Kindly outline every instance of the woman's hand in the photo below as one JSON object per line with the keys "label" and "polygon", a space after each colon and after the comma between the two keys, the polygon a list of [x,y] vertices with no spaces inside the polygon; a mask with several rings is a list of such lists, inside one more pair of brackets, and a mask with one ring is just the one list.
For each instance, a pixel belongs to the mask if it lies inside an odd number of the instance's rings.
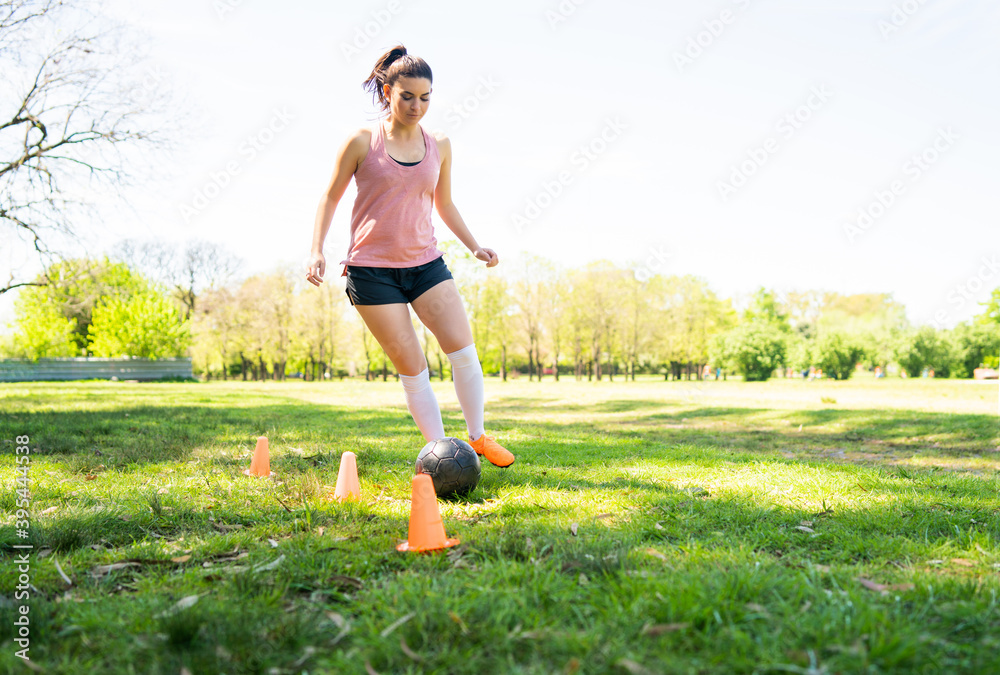
{"label": "woman's hand", "polygon": [[324,254],[321,252],[311,254],[308,265],[306,280],[318,287],[322,282],[326,263]]}
{"label": "woman's hand", "polygon": [[478,259],[486,262],[487,263],[486,267],[492,267],[497,265],[499,261],[497,254],[492,249],[486,248],[479,248],[474,252],[474,256]]}

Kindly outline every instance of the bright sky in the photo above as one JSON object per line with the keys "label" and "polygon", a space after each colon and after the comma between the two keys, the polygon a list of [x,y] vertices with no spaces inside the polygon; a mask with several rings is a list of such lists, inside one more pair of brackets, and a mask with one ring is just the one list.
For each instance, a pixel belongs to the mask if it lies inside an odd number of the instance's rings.
{"label": "bright sky", "polygon": [[[1000,50],[1000,7],[992,0],[718,0],[709,3],[510,0],[504,3],[410,0],[351,3],[303,1],[278,6],[253,0],[177,0],[168,4],[116,1],[117,13],[148,32],[158,72],[199,106],[205,130],[186,139],[181,178],[149,189],[138,201],[142,222],[123,218],[94,235],[108,247],[119,237],[202,238],[226,244],[247,262],[246,272],[269,271],[282,262],[305,267],[317,205],[332,175],[336,150],[353,130],[374,120],[374,106],[361,85],[379,55],[399,41],[430,64],[436,77],[425,129],[446,131],[454,146],[453,198],[473,234],[512,270],[527,251],[569,267],[604,258],[653,272],[699,275],[722,296],[742,298],[760,286],[785,291],[887,292],[906,305],[911,321],[948,327],[979,312],[991,289],[1000,286],[1000,240],[996,209]],[[326,245],[329,274],[337,275],[347,248],[353,182],[336,213]],[[434,213],[439,239],[454,238]],[[199,209],[196,194],[214,195]]]}

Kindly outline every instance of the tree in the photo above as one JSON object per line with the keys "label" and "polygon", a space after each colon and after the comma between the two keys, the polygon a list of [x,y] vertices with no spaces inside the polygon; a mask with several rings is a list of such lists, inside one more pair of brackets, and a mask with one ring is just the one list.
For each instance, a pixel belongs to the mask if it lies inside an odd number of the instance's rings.
{"label": "tree", "polygon": [[80,352],[74,340],[75,322],[66,316],[41,293],[22,293],[15,302],[16,323],[18,331],[13,335],[11,347],[12,356],[34,360],[41,358],[67,357],[76,355]]}
{"label": "tree", "polygon": [[182,319],[173,303],[163,294],[150,289],[127,298],[112,297],[94,307],[90,336],[92,353],[100,357],[134,357],[154,359],[181,356],[190,343],[189,324]]}
{"label": "tree", "polygon": [[[64,324],[54,320],[57,315],[66,318],[73,327],[69,336],[74,346],[73,353],[87,355],[91,341],[90,336],[93,310],[100,303],[114,297],[125,300],[150,289],[149,282],[122,263],[111,263],[108,259],[94,260],[81,258],[55,262],[40,275],[49,281],[21,289],[15,307],[20,307],[15,324],[17,331],[37,347],[43,341],[53,345],[61,343]],[[30,353],[41,354],[35,348]],[[43,338],[43,333],[52,330],[49,334]],[[55,349],[61,354],[67,350]]]}
{"label": "tree", "polygon": [[906,318],[904,306],[894,300],[890,294],[861,294],[843,295],[836,293],[823,293],[819,318],[816,324],[816,334],[821,336],[830,331],[854,337],[854,341],[863,347],[862,362],[869,367],[886,366],[894,357],[894,351],[900,334],[908,329],[909,324]]}
{"label": "tree", "polygon": [[240,338],[238,351],[244,369],[253,373],[255,379],[284,379],[289,355],[291,334],[292,300],[295,288],[291,270],[283,269],[268,275],[256,275],[243,282],[237,295],[238,319]]}
{"label": "tree", "polygon": [[955,365],[955,375],[959,377],[972,378],[976,368],[983,366],[996,366],[1000,350],[1000,326],[993,324],[976,322],[978,323],[960,323],[951,332],[952,343],[954,347]]}
{"label": "tree", "polygon": [[791,329],[787,312],[778,300],[775,293],[761,286],[754,294],[750,306],[745,310],[743,318],[746,321],[756,321],[766,323],[787,334]]}
{"label": "tree", "polygon": [[588,363],[585,357],[585,348],[591,339],[590,333],[593,328],[587,319],[586,288],[586,278],[581,270],[570,271],[566,282],[568,306],[567,313],[567,320],[570,327],[570,339],[573,351],[574,363],[574,373],[577,381],[581,380],[585,373],[589,381],[592,376],[592,362]]}
{"label": "tree", "polygon": [[322,285],[317,289],[309,288],[304,292],[300,289],[292,301],[291,349],[292,359],[301,366],[305,379],[320,380],[326,375],[332,374],[339,351],[338,347],[342,318],[339,303],[344,297],[339,288],[331,282]]}
{"label": "tree", "polygon": [[495,269],[487,269],[482,262],[473,257],[459,242],[448,240],[439,244],[445,255],[466,309],[478,355],[485,372],[499,372],[506,382],[508,350],[512,342],[512,326],[513,302],[508,291],[509,285],[504,275]]}
{"label": "tree", "polygon": [[546,313],[545,298],[546,286],[549,279],[554,276],[554,269],[548,261],[538,256],[530,254],[523,258],[519,277],[513,284],[517,319],[528,359],[529,381],[537,374],[540,383],[543,372],[541,349],[544,333],[543,325]]}
{"label": "tree", "polygon": [[985,303],[981,303],[985,308],[983,312],[976,317],[976,322],[985,325],[1000,325],[1000,286],[992,291],[990,299]]}
{"label": "tree", "polygon": [[829,292],[823,294],[821,310],[817,324],[820,335],[827,330],[834,330],[852,334],[864,334],[872,336],[883,336],[894,331],[905,329],[908,325],[904,306],[894,300],[890,294],[861,294],[845,295]]}
{"label": "tree", "polygon": [[770,378],[775,369],[785,364],[786,344],[785,336],[772,322],[759,320],[746,322],[727,332],[719,335],[712,341],[712,360],[727,368],[731,368],[742,374],[746,381],[764,381]]}
{"label": "tree", "polygon": [[790,326],[800,335],[808,339],[813,337],[816,333],[817,324],[820,317],[823,300],[822,294],[816,291],[807,291],[801,292],[794,291],[787,293],[784,306],[787,310],[787,314]]}
{"label": "tree", "polygon": [[477,352],[485,370],[492,372],[499,372],[505,382],[508,372],[508,350],[512,341],[513,305],[508,289],[508,283],[504,277],[494,274],[490,274],[465,286],[462,296],[466,304]]}
{"label": "tree", "polygon": [[201,240],[189,240],[181,247],[159,241],[140,242],[131,238],[118,243],[111,255],[112,259],[122,261],[132,269],[170,288],[174,297],[184,308],[184,319],[190,319],[195,310],[198,297],[201,293],[221,287],[232,280],[242,262],[224,246]]}
{"label": "tree", "polygon": [[568,309],[569,295],[567,284],[558,272],[548,280],[543,291],[544,299],[543,303],[545,314],[545,321],[548,327],[549,345],[549,350],[555,380],[559,381],[559,361],[569,333],[568,320]]}
{"label": "tree", "polygon": [[856,339],[850,335],[843,332],[833,331],[825,331],[816,342],[814,352],[814,364],[826,374],[837,380],[845,380],[850,378],[864,354],[864,349]]}
{"label": "tree", "polygon": [[228,380],[230,365],[235,355],[235,343],[239,320],[237,315],[238,307],[233,291],[227,288],[223,288],[205,294],[197,312],[192,317],[192,329],[194,336],[195,351],[201,356],[203,363],[196,363],[210,378],[213,364],[217,357],[223,379]]}
{"label": "tree", "polygon": [[925,326],[913,331],[909,331],[901,334],[896,347],[896,360],[910,377],[920,377],[924,368],[933,369],[936,375],[948,377],[952,358],[948,344],[934,328],[929,326]]}
{"label": "tree", "polygon": [[627,274],[622,277],[623,291],[623,303],[621,315],[621,326],[622,340],[626,365],[626,378],[634,381],[636,365],[642,354],[648,347],[652,334],[652,327],[649,320],[651,314],[649,310],[648,281],[640,281],[635,274]]}
{"label": "tree", "polygon": [[669,366],[669,375],[679,380],[684,373],[690,379],[692,372],[700,378],[703,367],[710,358],[710,347],[713,336],[728,329],[735,323],[736,318],[729,301],[721,301],[702,279],[690,275],[665,277],[655,275],[650,281],[650,310],[656,321],[654,347],[659,360]]}
{"label": "tree", "polygon": [[[611,262],[601,260],[591,263],[572,274],[573,321],[576,325],[576,337],[581,340],[582,354],[586,355],[588,370],[588,381],[593,375],[600,382],[604,373],[612,374],[610,365],[613,360],[618,339],[618,311],[621,303],[620,272]],[[607,354],[608,364],[602,367],[601,354]]]}
{"label": "tree", "polygon": [[80,226],[101,221],[98,200],[104,195],[115,197],[117,204],[128,203],[124,189],[166,164],[156,151],[168,149],[170,139],[190,125],[183,119],[185,107],[174,100],[165,77],[144,64],[144,51],[148,46],[141,36],[103,18],[100,5],[78,0],[0,0],[0,67],[4,82],[0,100],[7,111],[0,119],[0,235],[25,264],[9,271],[9,279],[0,282],[0,295],[17,287],[48,284],[48,277],[30,274],[30,267],[50,267],[78,239]]}
{"label": "tree", "polygon": [[799,324],[794,332],[787,341],[787,365],[797,372],[807,371],[811,366],[815,365],[814,353],[815,341],[801,334],[798,329],[804,324]]}

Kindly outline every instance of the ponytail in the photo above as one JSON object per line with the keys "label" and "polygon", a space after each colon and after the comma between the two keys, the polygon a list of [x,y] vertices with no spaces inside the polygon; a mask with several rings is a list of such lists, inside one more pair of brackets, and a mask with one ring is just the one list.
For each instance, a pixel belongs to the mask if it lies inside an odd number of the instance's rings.
{"label": "ponytail", "polygon": [[399,77],[410,77],[425,78],[433,82],[432,72],[429,66],[422,58],[409,55],[403,45],[399,44],[388,51],[378,59],[370,75],[363,83],[363,88],[372,92],[373,100],[377,102],[384,113],[390,109],[390,101],[385,97],[384,88],[386,84],[392,86]]}

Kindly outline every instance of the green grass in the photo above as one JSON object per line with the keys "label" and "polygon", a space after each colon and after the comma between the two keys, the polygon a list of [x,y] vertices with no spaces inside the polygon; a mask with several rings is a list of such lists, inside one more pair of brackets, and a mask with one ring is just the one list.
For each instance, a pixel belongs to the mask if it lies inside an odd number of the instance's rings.
{"label": "green grass", "polygon": [[[31,657],[50,673],[361,673],[973,673],[1000,672],[1000,440],[996,384],[961,381],[735,382],[488,382],[487,428],[519,457],[507,471],[485,465],[480,485],[467,499],[439,502],[446,529],[463,544],[445,553],[406,555],[394,548],[406,536],[413,460],[423,444],[395,382],[154,384],[46,383],[0,385],[2,596],[0,600],[0,670],[25,673],[10,636],[16,613],[15,520],[14,437],[31,438]],[[331,499],[341,454],[357,452],[363,501],[341,505]],[[276,481],[243,477],[257,435],[269,436]],[[434,383],[449,434],[465,431],[450,382]]]}

